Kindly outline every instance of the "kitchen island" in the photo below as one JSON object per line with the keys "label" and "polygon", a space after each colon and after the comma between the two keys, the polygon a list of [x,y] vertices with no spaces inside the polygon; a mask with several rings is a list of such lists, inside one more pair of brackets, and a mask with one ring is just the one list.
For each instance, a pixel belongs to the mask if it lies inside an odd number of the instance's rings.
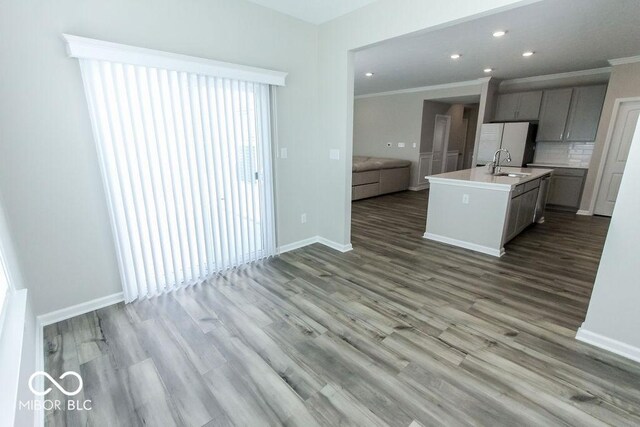
{"label": "kitchen island", "polygon": [[491,174],[486,167],[479,167],[426,177],[430,185],[426,230],[424,238],[473,250],[498,257],[505,253],[504,245],[530,225],[536,222],[540,223],[544,221],[544,208],[552,169],[501,167],[501,175]]}

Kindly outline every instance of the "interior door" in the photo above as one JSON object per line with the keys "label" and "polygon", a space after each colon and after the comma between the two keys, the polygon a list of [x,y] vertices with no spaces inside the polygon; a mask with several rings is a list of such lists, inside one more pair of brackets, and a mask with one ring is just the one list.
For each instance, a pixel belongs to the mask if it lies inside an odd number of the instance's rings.
{"label": "interior door", "polygon": [[629,151],[633,136],[640,113],[640,101],[635,101],[631,102],[625,102],[621,104],[615,119],[613,132],[601,181],[594,211],[595,214],[608,216],[612,215]]}
{"label": "interior door", "polygon": [[449,137],[450,131],[451,117],[446,115],[436,115],[434,128],[433,149],[432,168],[431,170],[432,174],[439,174],[445,172],[446,162],[445,160],[448,147]]}

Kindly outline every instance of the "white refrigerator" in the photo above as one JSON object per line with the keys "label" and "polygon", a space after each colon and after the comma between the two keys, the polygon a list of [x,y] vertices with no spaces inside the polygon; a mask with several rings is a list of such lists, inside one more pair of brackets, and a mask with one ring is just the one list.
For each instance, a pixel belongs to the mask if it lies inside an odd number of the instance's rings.
{"label": "white refrigerator", "polygon": [[[476,166],[483,166],[492,161],[495,151],[501,148],[507,149],[511,155],[512,162],[503,164],[507,166],[521,167],[533,162],[533,158],[535,147],[535,139],[536,125],[528,122],[509,122],[507,123],[491,123],[482,125],[476,162]],[[505,159],[504,154],[500,158]]]}

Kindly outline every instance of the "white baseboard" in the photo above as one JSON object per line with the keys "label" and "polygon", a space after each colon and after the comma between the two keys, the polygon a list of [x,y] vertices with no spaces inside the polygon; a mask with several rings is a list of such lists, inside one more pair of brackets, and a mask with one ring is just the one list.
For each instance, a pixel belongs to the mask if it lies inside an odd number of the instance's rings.
{"label": "white baseboard", "polygon": [[478,252],[484,253],[492,256],[499,257],[503,256],[505,252],[504,248],[496,249],[485,246],[472,243],[451,238],[427,232],[425,232],[423,236],[426,239],[435,241],[472,250]]}
{"label": "white baseboard", "polygon": [[333,249],[344,253],[353,250],[351,243],[344,245],[327,239],[323,237],[318,236],[317,239],[318,239],[318,243],[320,243],[328,247]]}
{"label": "white baseboard", "polygon": [[319,243],[333,249],[344,253],[352,250],[353,249],[351,244],[343,245],[327,239],[323,237],[319,236],[315,236],[310,238],[305,239],[285,245],[278,247],[277,252],[279,254],[281,254],[304,247],[312,244]]}
{"label": "white baseboard", "polygon": [[576,339],[621,356],[640,363],[640,348],[622,342],[585,329],[584,327],[580,327],[576,335]]}
{"label": "white baseboard", "polygon": [[593,216],[593,214],[588,210],[578,210],[576,213],[576,215],[587,216]]}
{"label": "white baseboard", "polygon": [[114,294],[88,301],[48,313],[37,316],[38,325],[42,327],[96,310],[102,308],[124,301],[123,291]]}
{"label": "white baseboard", "polygon": [[429,183],[423,183],[425,184],[420,184],[416,186],[414,186],[408,187],[408,190],[413,191],[421,191],[429,188]]}
{"label": "white baseboard", "polygon": [[318,243],[318,236],[313,236],[313,237],[305,239],[278,247],[277,252],[278,254],[282,254],[294,250],[316,243]]}

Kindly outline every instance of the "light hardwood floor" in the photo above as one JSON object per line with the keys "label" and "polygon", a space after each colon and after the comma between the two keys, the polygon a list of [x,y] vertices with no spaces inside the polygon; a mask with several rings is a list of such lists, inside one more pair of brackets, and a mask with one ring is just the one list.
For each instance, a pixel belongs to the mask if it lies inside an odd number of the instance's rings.
{"label": "light hardwood floor", "polygon": [[153,426],[276,425],[389,425],[393,426],[446,425],[640,425],[640,365],[574,340],[575,333],[584,318],[609,220],[549,212],[546,223],[529,229],[510,243],[501,259],[423,240],[427,192],[405,192],[353,203],[353,252],[342,254],[317,244],[226,273],[210,282],[148,301],[127,305],[119,304],[45,328],[45,366],[55,379],[66,370],[78,370],[84,379],[84,391],[73,399],[92,399],[91,412],[49,411],[46,416],[47,425],[149,425]]}

